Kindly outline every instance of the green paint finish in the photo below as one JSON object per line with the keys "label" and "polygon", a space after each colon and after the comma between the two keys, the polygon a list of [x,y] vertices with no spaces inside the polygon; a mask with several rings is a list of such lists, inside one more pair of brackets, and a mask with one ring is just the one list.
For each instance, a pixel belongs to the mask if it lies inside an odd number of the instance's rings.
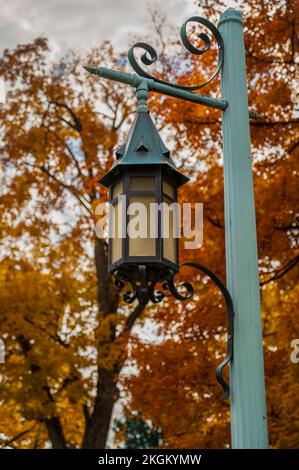
{"label": "green paint finish", "polygon": [[[223,100],[220,100],[207,96],[181,89],[175,86],[167,85],[156,82],[154,80],[141,77],[135,74],[131,74],[124,72],[117,71],[103,67],[87,66],[83,66],[89,73],[94,74],[106,79],[115,81],[129,85],[133,87],[138,88],[142,83],[147,85],[148,91],[152,91],[169,96],[184,100],[190,102],[203,105],[224,111],[228,105],[227,101]],[[255,111],[249,108],[249,117],[253,119],[259,119],[262,117]]]}
{"label": "green paint finish", "polygon": [[225,54],[221,77],[222,96],[229,104],[223,115],[224,175],[226,246],[227,286],[232,296],[236,314],[235,319],[234,354],[230,377],[231,385],[231,427],[233,448],[267,448],[268,443],[262,340],[260,306],[257,247],[252,168],[246,77],[245,55],[242,17],[240,13],[232,9],[228,9],[221,16],[219,24],[224,43]]}
{"label": "green paint finish", "polygon": [[153,79],[144,78],[137,75],[124,72],[117,71],[103,67],[85,66],[84,67],[89,73],[97,75],[101,77],[123,83],[137,88],[142,82],[146,83],[149,91],[152,91],[185,100],[191,102],[204,105],[221,110],[224,110],[227,106],[227,102],[203,95],[178,88],[174,86],[162,84],[154,81]]}
{"label": "green paint finish", "polygon": [[170,173],[176,177],[178,187],[190,180],[176,168],[175,164],[170,155],[170,152],[163,142],[150,116],[145,104],[146,96],[144,92],[139,98],[139,106],[133,123],[130,129],[125,142],[116,152],[116,160],[109,171],[99,182],[108,187],[118,174],[124,170],[128,165],[136,167],[142,165],[145,169],[145,173],[147,165],[157,165],[162,166]]}
{"label": "green paint finish", "polygon": [[147,113],[148,111],[147,104],[146,104],[148,97],[149,89],[148,91],[148,86],[145,80],[144,79],[136,89],[136,94],[138,102],[138,106],[137,111],[139,112],[143,112]]}

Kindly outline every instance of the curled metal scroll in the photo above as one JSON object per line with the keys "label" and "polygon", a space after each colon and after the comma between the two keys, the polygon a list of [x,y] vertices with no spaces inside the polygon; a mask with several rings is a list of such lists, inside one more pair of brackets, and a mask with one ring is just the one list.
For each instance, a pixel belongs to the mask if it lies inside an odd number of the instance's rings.
{"label": "curled metal scroll", "polygon": [[[170,275],[166,276],[166,281],[164,285],[164,288],[169,290],[173,296],[175,298],[179,300],[184,301],[190,299],[194,294],[194,290],[191,284],[186,282],[181,283],[178,287],[178,289],[175,285],[174,280],[176,273],[172,271],[169,271]],[[187,293],[183,294],[180,292],[183,288],[186,292]]]}
{"label": "curled metal scroll", "polygon": [[126,290],[123,294],[123,298],[126,303],[130,304],[134,302],[134,301],[137,297],[138,292],[134,277],[130,275],[127,271],[123,270],[118,270],[114,272],[115,284],[119,289],[123,289],[125,287],[125,283],[127,283],[131,286],[131,290]]}
{"label": "curled metal scroll", "polygon": [[125,269],[119,269],[114,272],[114,284],[120,289],[124,288],[126,283],[130,285],[129,290],[125,290],[122,296],[124,301],[129,304],[133,303],[137,298],[140,303],[146,305],[150,300],[154,303],[160,303],[166,295],[161,291],[155,289],[157,284],[161,281],[165,280],[165,276],[163,272],[158,271],[149,283],[147,268],[143,265],[139,265],[138,275],[134,275]]}
{"label": "curled metal scroll", "polygon": [[168,82],[160,79],[154,76],[142,68],[135,56],[135,49],[138,48],[143,49],[145,52],[141,55],[140,60],[144,65],[151,65],[157,61],[158,55],[155,49],[149,44],[142,42],[138,42],[131,47],[128,53],[128,59],[131,66],[138,75],[155,81],[159,83],[186,90],[193,91],[197,90],[205,86],[213,80],[219,72],[223,64],[224,52],[224,46],[222,37],[219,31],[211,22],[204,18],[197,16],[193,16],[186,21],[181,27],[180,34],[181,40],[186,49],[191,53],[198,56],[202,55],[210,49],[211,41],[208,35],[204,33],[199,33],[199,38],[204,42],[204,46],[200,49],[191,44],[187,32],[187,25],[192,22],[198,23],[206,27],[211,32],[217,43],[218,51],[218,59],[216,68],[211,76],[204,82],[197,85],[189,86],[184,86]]}
{"label": "curled metal scroll", "polygon": [[[114,273],[115,279],[115,283],[120,289],[124,288],[126,282],[131,285],[131,290],[127,291],[123,294],[123,299],[130,304],[137,298],[139,303],[145,305],[150,300],[154,303],[160,303],[166,295],[160,290],[156,290],[156,285],[162,282],[164,290],[169,290],[173,297],[181,301],[185,301],[191,298],[194,294],[194,290],[191,284],[186,282],[181,283],[177,288],[174,281],[177,273],[169,268],[157,272],[149,282],[148,277],[147,266],[139,266],[139,273],[136,280],[127,270],[118,270]],[[220,290],[225,300],[227,309],[227,348],[225,358],[216,369],[216,378],[218,382],[223,388],[222,399],[229,399],[230,391],[229,386],[223,378],[223,369],[232,361],[233,355],[234,315],[234,311],[232,299],[230,294],[226,287],[215,273],[205,266],[194,262],[187,262],[180,265],[180,268],[186,266],[194,268],[202,272],[209,277]]]}
{"label": "curled metal scroll", "polygon": [[225,367],[232,361],[233,357],[233,350],[234,328],[234,311],[233,302],[230,294],[226,287],[215,273],[205,266],[198,263],[192,262],[186,262],[179,267],[187,266],[192,267],[206,274],[214,283],[218,287],[222,294],[225,300],[227,309],[227,348],[225,357],[223,361],[219,365],[216,369],[216,378],[218,382],[223,388],[222,398],[223,400],[229,398],[230,394],[230,390],[229,386],[226,382],[223,377],[223,371]]}
{"label": "curled metal scroll", "polygon": [[156,290],[156,286],[159,282],[163,282],[165,278],[163,272],[158,272],[154,277],[149,287],[149,294],[150,300],[154,303],[160,303],[166,295],[160,290]]}

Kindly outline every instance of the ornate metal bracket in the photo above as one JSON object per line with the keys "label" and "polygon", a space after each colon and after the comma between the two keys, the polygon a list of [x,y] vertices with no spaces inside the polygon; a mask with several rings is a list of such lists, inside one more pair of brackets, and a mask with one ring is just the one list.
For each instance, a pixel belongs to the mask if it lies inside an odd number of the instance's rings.
{"label": "ornate metal bracket", "polygon": [[[163,292],[155,289],[157,284],[163,282],[163,290],[168,290],[177,299],[183,301],[190,299],[194,295],[194,290],[191,284],[186,282],[180,284],[178,288],[175,286],[174,279],[177,273],[169,269],[163,271],[159,271],[149,280],[146,266],[141,265],[139,268],[139,275],[133,274],[126,270],[119,270],[114,273],[115,279],[115,285],[121,289],[128,283],[132,287],[124,292],[123,299],[130,304],[138,299],[140,304],[146,305],[149,300],[155,303],[161,302],[165,296]],[[226,287],[215,273],[205,266],[198,263],[190,262],[181,264],[180,267],[187,266],[194,268],[202,272],[209,277],[220,290],[225,300],[227,309],[227,349],[225,358],[216,369],[216,379],[223,389],[222,399],[229,399],[230,391],[229,386],[225,381],[223,377],[223,370],[228,363],[232,361],[233,355],[234,316],[233,302],[230,294]],[[183,287],[186,291],[184,295],[179,292]]]}
{"label": "ornate metal bracket", "polygon": [[144,65],[150,65],[156,62],[158,58],[158,55],[155,49],[149,44],[142,42],[138,42],[131,47],[128,53],[128,59],[135,72],[140,76],[148,79],[152,79],[156,82],[189,91],[195,91],[205,86],[214,79],[222,67],[224,55],[224,46],[222,37],[219,31],[211,22],[204,18],[197,16],[193,16],[186,21],[182,26],[180,32],[181,41],[185,47],[191,54],[198,55],[202,55],[210,49],[211,45],[211,41],[208,35],[204,33],[199,33],[199,38],[204,42],[204,46],[200,49],[191,44],[187,32],[187,27],[189,23],[193,22],[201,24],[211,32],[217,43],[218,51],[218,55],[217,66],[212,75],[204,82],[200,84],[191,86],[183,86],[176,84],[169,83],[154,76],[142,68],[135,56],[135,49],[138,48],[143,49],[145,52],[141,55],[140,60]]}

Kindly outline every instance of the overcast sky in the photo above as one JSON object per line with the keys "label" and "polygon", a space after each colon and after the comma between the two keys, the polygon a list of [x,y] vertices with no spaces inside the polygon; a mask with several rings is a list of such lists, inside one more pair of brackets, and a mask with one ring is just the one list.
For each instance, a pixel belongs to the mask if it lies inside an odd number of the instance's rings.
{"label": "overcast sky", "polygon": [[75,49],[99,44],[104,38],[112,41],[115,46],[127,44],[130,35],[135,34],[141,39],[149,29],[148,5],[156,6],[160,4],[160,9],[166,13],[171,23],[179,29],[180,23],[190,15],[195,14],[197,10],[193,0],[164,0],[159,2],[148,0],[0,0],[0,51],[7,47],[11,48],[20,43],[26,43],[41,35],[49,38],[58,51],[70,47]]}

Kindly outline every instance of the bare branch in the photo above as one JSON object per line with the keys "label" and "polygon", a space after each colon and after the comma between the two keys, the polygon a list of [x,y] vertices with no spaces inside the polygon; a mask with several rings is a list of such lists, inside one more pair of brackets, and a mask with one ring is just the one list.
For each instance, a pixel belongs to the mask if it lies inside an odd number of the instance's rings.
{"label": "bare branch", "polygon": [[46,334],[54,341],[58,343],[65,348],[67,348],[70,346],[64,342],[59,336],[56,332],[53,336],[53,334],[49,334],[49,333],[48,329],[42,327],[33,322],[31,319],[26,316],[23,316],[24,320],[29,323],[34,327]]}
{"label": "bare branch", "polygon": [[266,63],[276,65],[295,65],[295,62],[293,56],[291,59],[287,60],[283,60],[265,57],[266,56],[260,57],[262,56],[259,57],[255,55],[250,51],[247,51],[247,56],[256,61],[259,63]]}
{"label": "bare branch", "polygon": [[6,441],[5,440],[1,440],[1,447],[4,447],[9,446],[14,442],[28,433],[34,429],[34,426],[32,426],[32,427],[26,430],[21,432],[14,437]]}
{"label": "bare branch", "polygon": [[292,120],[284,121],[259,121],[261,120],[253,121],[252,120],[251,125],[256,127],[275,126],[286,125],[299,124],[299,119],[290,119]]}
{"label": "bare branch", "polygon": [[88,407],[86,404],[83,404],[82,408],[86,426],[87,427],[90,421],[91,416],[90,415]]}
{"label": "bare branch", "polygon": [[276,230],[285,232],[295,230],[295,231],[299,230],[299,225],[295,225],[289,224],[291,225],[279,226],[274,226],[275,231]]}
{"label": "bare branch", "polygon": [[206,216],[207,220],[214,226],[221,229],[225,228],[223,226],[218,219],[216,220],[214,220],[211,216],[207,215]]}
{"label": "bare branch", "polygon": [[268,279],[259,283],[261,287],[264,285],[273,281],[275,281],[281,278],[297,265],[299,261],[299,255],[297,255],[285,264],[276,270],[274,274]]}
{"label": "bare branch", "polygon": [[82,130],[82,125],[80,120],[79,119],[70,107],[66,104],[58,102],[52,101],[49,102],[49,103],[54,105],[57,107],[63,108],[68,111],[68,112],[71,116],[73,120],[73,123],[62,117],[58,117],[73,129],[76,130],[79,134]]}
{"label": "bare branch", "polygon": [[136,307],[134,311],[129,315],[126,321],[124,326],[123,333],[125,333],[131,331],[137,319],[139,318],[143,311],[146,306],[146,303],[139,303]]}
{"label": "bare branch", "polygon": [[82,173],[79,163],[70,147],[67,143],[65,143],[66,147],[67,150],[74,162],[78,171],[78,174],[81,176],[83,176]]}
{"label": "bare branch", "polygon": [[71,193],[80,203],[89,214],[92,215],[90,208],[85,205],[83,200],[81,198],[72,187],[61,181],[54,175],[43,165],[40,165],[42,166],[32,164],[25,162],[26,165],[37,169],[45,174],[51,179],[53,180],[64,189],[65,189]]}

